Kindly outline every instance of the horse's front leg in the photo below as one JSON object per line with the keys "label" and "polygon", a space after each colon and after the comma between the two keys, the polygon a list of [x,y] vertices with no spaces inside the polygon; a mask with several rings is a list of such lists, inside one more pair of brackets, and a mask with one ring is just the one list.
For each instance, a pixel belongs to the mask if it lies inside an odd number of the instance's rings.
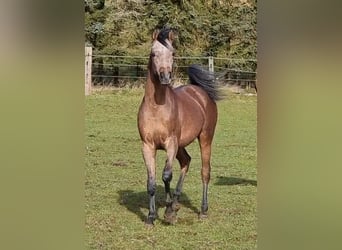
{"label": "horse's front leg", "polygon": [[177,183],[177,185],[175,189],[174,194],[172,208],[174,210],[177,212],[180,208],[179,199],[182,191],[182,187],[184,182],[185,176],[188,171],[191,159],[190,155],[189,155],[185,149],[180,147],[178,150],[176,157],[178,160],[180,164],[181,169],[181,173]]}
{"label": "horse's front leg", "polygon": [[167,139],[165,145],[165,149],[167,153],[167,158],[163,172],[162,179],[164,183],[165,187],[166,199],[166,208],[164,217],[167,222],[172,224],[176,222],[176,214],[174,210],[172,208],[172,199],[170,187],[170,183],[172,179],[172,165],[177,153],[178,147],[178,142],[176,137],[175,136]]}
{"label": "horse's front leg", "polygon": [[156,172],[156,151],[155,147],[152,146],[148,144],[144,143],[142,151],[143,151],[143,155],[145,163],[147,170],[147,192],[149,196],[149,213],[147,219],[145,223],[148,225],[153,225],[153,223],[156,217],[155,197],[156,185],[156,178],[155,180]]}

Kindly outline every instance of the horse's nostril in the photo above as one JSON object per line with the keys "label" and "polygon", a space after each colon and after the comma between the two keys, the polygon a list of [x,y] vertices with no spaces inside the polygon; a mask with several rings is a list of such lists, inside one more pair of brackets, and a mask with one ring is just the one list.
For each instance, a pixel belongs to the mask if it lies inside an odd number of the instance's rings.
{"label": "horse's nostril", "polygon": [[171,72],[160,72],[159,74],[159,78],[161,82],[161,84],[170,84],[171,80]]}

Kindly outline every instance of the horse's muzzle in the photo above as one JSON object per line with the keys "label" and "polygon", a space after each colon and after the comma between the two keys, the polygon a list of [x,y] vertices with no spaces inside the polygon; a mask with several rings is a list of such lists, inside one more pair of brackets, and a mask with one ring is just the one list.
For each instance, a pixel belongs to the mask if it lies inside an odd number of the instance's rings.
{"label": "horse's muzzle", "polygon": [[161,84],[165,84],[166,85],[171,84],[171,72],[167,73],[163,72],[160,72],[159,77]]}

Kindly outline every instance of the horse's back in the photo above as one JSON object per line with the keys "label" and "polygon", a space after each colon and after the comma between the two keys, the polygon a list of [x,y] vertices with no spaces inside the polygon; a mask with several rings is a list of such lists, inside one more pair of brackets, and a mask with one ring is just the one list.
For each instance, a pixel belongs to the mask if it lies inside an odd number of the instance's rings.
{"label": "horse's back", "polygon": [[[198,109],[199,108],[208,109],[212,111],[217,110],[215,101],[211,99],[207,93],[201,87],[194,85],[184,85],[174,89],[174,94],[175,92],[176,97],[180,103],[191,103],[193,104],[186,107],[184,108],[194,108]],[[201,107],[196,107],[199,105]]]}

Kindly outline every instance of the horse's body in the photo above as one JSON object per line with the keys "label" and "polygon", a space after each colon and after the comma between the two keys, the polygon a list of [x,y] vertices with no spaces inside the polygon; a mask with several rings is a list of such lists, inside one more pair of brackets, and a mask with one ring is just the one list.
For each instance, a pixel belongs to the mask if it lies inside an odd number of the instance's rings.
{"label": "horse's body", "polygon": [[[217,107],[215,102],[218,98],[217,91],[212,84],[213,77],[209,78],[210,82],[204,76],[210,76],[210,73],[203,70],[196,66],[189,67],[189,76],[192,84],[183,86],[173,89],[169,84],[171,80],[172,62],[172,33],[168,30],[163,30],[159,33],[155,33],[150,59],[148,67],[149,71],[145,88],[145,95],[141,104],[138,115],[138,125],[139,131],[143,145],[143,154],[148,173],[147,188],[150,199],[149,214],[146,223],[151,225],[156,217],[155,202],[155,196],[156,184],[155,180],[156,170],[156,150],[161,149],[166,150],[167,154],[167,158],[163,173],[163,181],[165,185],[167,207],[165,214],[165,219],[169,222],[173,223],[176,219],[176,213],[179,208],[178,200],[180,195],[185,175],[188,170],[191,158],[185,149],[185,147],[198,138],[201,150],[202,166],[203,197],[202,202],[201,217],[206,216],[208,208],[207,199],[207,192],[210,175],[210,167],[211,145],[214,134],[217,118]],[[172,162],[177,157],[181,167],[181,175],[178,181],[173,198],[170,192],[170,182],[172,178]]]}
{"label": "horse's body", "polygon": [[[165,143],[170,136],[176,136],[178,147],[185,147],[195,140],[200,134],[213,134],[217,118],[217,111],[216,104],[213,100],[209,98],[206,92],[198,86],[190,85],[186,85],[173,89],[169,86],[160,86],[165,89],[158,91],[162,91],[165,98],[162,105],[153,99],[150,100],[145,96],[144,100],[141,105],[139,113],[139,130],[142,136],[143,141],[149,141],[153,143],[157,149],[165,149],[166,144]],[[214,125],[212,121],[215,121]]]}

